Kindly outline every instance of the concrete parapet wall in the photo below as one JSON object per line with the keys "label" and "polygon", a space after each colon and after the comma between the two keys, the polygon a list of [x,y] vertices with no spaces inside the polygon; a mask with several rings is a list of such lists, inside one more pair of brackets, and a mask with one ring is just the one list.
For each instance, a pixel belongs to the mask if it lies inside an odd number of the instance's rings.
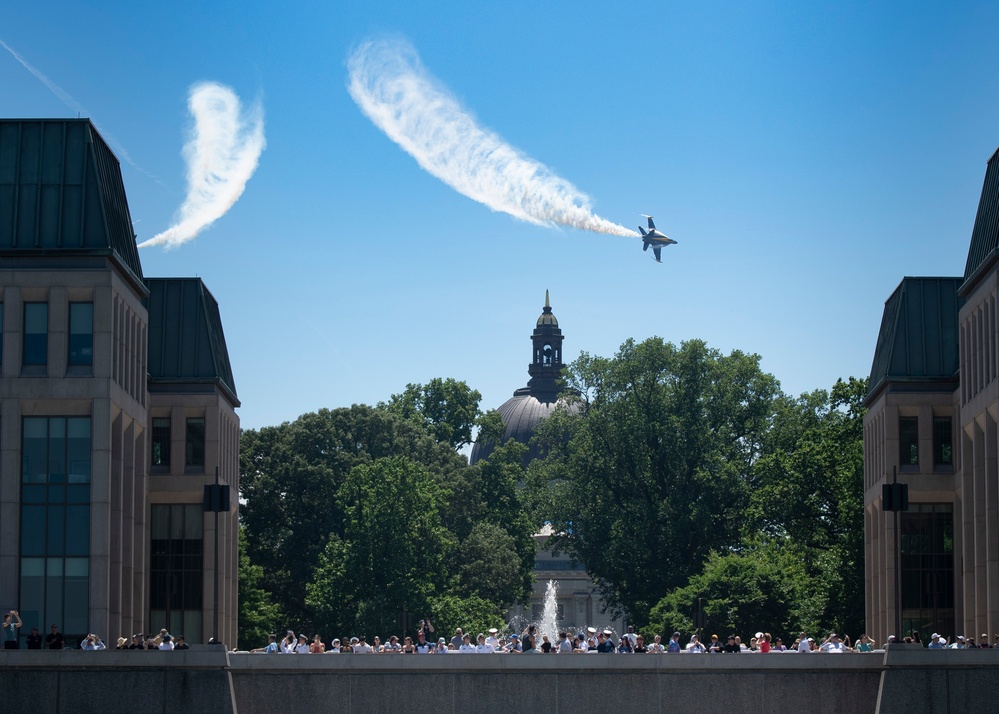
{"label": "concrete parapet wall", "polygon": [[0,687],[6,702],[34,703],[33,711],[72,714],[80,712],[202,712],[248,714],[322,707],[347,714],[448,712],[507,710],[583,714],[623,708],[629,712],[669,713],[714,710],[733,712],[807,709],[810,713],[863,714],[906,712],[991,711],[999,684],[999,651],[928,651],[920,648],[883,654],[662,655],[636,656],[572,655],[491,655],[457,654],[424,656],[227,654],[220,651],[158,652],[0,651]]}
{"label": "concrete parapet wall", "polygon": [[0,651],[0,690],[3,694],[3,712],[26,711],[55,714],[105,714],[117,712],[164,714],[180,712],[195,714],[236,714],[225,652],[115,651],[96,652],[77,650],[49,651],[20,651]]}

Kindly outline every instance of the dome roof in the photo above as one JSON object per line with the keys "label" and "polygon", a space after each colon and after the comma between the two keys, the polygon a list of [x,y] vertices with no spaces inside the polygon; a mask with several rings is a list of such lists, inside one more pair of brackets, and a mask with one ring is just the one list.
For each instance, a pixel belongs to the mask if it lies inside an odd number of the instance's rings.
{"label": "dome roof", "polygon": [[549,298],[549,291],[546,289],[546,294],[545,305],[542,313],[539,317],[536,324],[539,327],[547,326],[558,327],[558,322],[552,311]]}
{"label": "dome roof", "polygon": [[[529,393],[529,389],[523,388],[516,391],[513,397],[501,405],[497,410],[502,418],[505,426],[502,442],[513,439],[530,447],[523,461],[525,466],[530,461],[543,455],[543,451],[537,444],[529,444],[536,425],[543,419],[549,416],[559,407],[567,408],[567,404],[564,400],[545,402],[540,401]],[[470,459],[471,465],[488,457],[495,447],[495,443],[488,441],[477,441],[473,446]],[[577,406],[573,405],[568,408],[575,410]]]}

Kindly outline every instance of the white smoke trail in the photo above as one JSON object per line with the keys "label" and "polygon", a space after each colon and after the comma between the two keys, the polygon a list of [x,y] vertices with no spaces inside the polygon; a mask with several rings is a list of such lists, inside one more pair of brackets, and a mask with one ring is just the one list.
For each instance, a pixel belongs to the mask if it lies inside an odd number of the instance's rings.
{"label": "white smoke trail", "polygon": [[348,89],[353,99],[374,124],[415,159],[422,168],[467,197],[528,222],[544,225],[558,224],[595,232],[626,236],[638,236],[635,232],[595,215],[591,210],[589,197],[544,165],[518,151],[495,133],[481,127],[440,82],[426,71],[412,46],[402,39],[367,40],[348,57],[349,80]]}
{"label": "white smoke trail", "polygon": [[163,232],[139,244],[140,248],[164,244],[168,247],[175,247],[192,239],[228,211],[240,197],[257,167],[260,155],[265,146],[262,104],[258,101],[244,114],[238,96],[228,87],[212,82],[204,82],[192,86],[187,104],[195,122],[183,150],[187,166],[188,193],[180,209],[175,223]]}
{"label": "white smoke trail", "polygon": [[[5,49],[30,73],[45,85],[61,102],[81,116],[90,117],[90,113],[86,110],[82,104],[30,63],[19,53],[0,38],[0,45]],[[110,134],[102,128],[91,118],[91,121],[101,134],[114,148],[115,152],[135,169],[163,185],[159,178],[137,165],[122,145]]]}

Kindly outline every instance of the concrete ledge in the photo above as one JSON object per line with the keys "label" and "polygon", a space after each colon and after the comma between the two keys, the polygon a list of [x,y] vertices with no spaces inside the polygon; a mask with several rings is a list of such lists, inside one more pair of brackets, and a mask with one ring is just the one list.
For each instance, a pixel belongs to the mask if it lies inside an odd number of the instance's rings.
{"label": "concrete ledge", "polygon": [[222,647],[211,651],[202,650],[170,651],[129,651],[113,650],[95,651],[73,650],[0,650],[0,670],[49,669],[69,670],[74,669],[114,669],[119,670],[176,668],[196,670],[201,669],[225,669],[228,665],[228,655]]}
{"label": "concrete ledge", "polygon": [[885,653],[858,654],[678,655],[615,656],[579,655],[270,655],[204,650],[169,652],[0,651],[0,689],[8,702],[31,702],[34,711],[67,714],[119,711],[261,714],[318,703],[349,714],[377,711],[452,714],[496,708],[545,711],[550,714],[604,714],[613,707],[658,714],[703,713],[705,708],[736,712],[803,706],[811,713],[850,714],[991,711],[999,684],[999,650],[955,651],[897,647]]}
{"label": "concrete ledge", "polygon": [[650,672],[772,672],[776,671],[805,672],[867,671],[880,673],[884,666],[884,654],[810,655],[787,654],[775,655],[580,655],[512,655],[506,654],[390,655],[340,654],[318,655],[275,655],[230,653],[230,665],[232,672],[362,672],[379,673],[402,672]]}

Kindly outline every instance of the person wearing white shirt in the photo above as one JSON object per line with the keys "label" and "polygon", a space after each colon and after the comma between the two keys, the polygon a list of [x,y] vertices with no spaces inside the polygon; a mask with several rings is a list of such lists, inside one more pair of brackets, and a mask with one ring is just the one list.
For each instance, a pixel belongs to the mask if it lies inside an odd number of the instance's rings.
{"label": "person wearing white shirt", "polygon": [[475,647],[475,652],[481,654],[490,653],[494,653],[495,649],[487,643],[487,638],[480,632],[477,637],[477,644]]}
{"label": "person wearing white shirt", "polygon": [[842,653],[846,652],[846,648],[836,633],[831,633],[827,641],[822,644],[820,648],[821,652],[836,653]]}
{"label": "person wearing white shirt", "polygon": [[158,647],[159,650],[174,650],[174,643],[171,635],[167,634],[162,636],[162,640]]}
{"label": "person wearing white shirt", "polygon": [[798,653],[810,653],[811,651],[809,639],[807,637],[805,632],[801,632],[799,638]]}
{"label": "person wearing white shirt", "polygon": [[301,633],[294,648],[296,654],[311,654],[310,646],[307,639],[307,636]]}
{"label": "person wearing white shirt", "polygon": [[686,651],[689,653],[705,653],[706,651],[705,647],[698,639],[697,635],[693,634],[689,642],[686,647]]}
{"label": "person wearing white shirt", "polygon": [[637,642],[637,635],[634,631],[633,625],[628,625],[627,630],[624,636],[629,640],[632,648],[633,650]]}
{"label": "person wearing white shirt", "polygon": [[500,649],[500,644],[499,640],[496,635],[498,634],[498,628],[490,628],[488,631],[489,635],[485,640],[486,644],[493,648],[493,652]]}
{"label": "person wearing white shirt", "polygon": [[466,653],[476,653],[476,646],[471,643],[471,639],[470,634],[466,633],[462,635],[462,642],[458,649],[459,652]]}
{"label": "person wearing white shirt", "polygon": [[359,642],[353,646],[353,653],[372,653],[372,647],[367,643],[364,635],[359,637]]}

